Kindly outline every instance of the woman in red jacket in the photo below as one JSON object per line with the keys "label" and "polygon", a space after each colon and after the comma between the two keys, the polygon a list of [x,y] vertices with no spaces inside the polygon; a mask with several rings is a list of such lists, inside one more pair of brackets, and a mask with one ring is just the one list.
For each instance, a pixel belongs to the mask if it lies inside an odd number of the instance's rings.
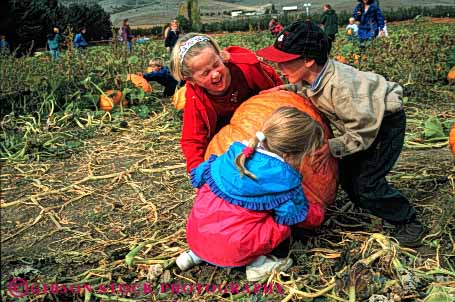
{"label": "woman in red jacket", "polygon": [[213,38],[202,34],[190,33],[178,40],[171,54],[170,66],[174,78],[179,81],[186,80],[186,103],[184,108],[181,144],[183,152],[187,162],[187,171],[189,172],[204,161],[204,154],[211,139],[222,127],[228,124],[234,112],[242,102],[257,94],[262,90],[269,89],[283,83],[272,67],[258,60],[255,54],[248,50],[240,47],[234,46],[222,50]]}

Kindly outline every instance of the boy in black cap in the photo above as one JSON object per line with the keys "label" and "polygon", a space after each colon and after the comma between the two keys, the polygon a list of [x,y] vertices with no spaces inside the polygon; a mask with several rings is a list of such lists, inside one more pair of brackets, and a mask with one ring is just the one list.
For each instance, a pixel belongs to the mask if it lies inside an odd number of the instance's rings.
{"label": "boy in black cap", "polygon": [[416,212],[407,199],[397,190],[389,185],[385,178],[398,158],[402,149],[405,133],[406,119],[402,103],[402,87],[396,83],[387,81],[383,76],[370,72],[364,72],[328,58],[328,46],[327,37],[319,26],[309,21],[299,21],[284,29],[273,45],[258,51],[258,55],[270,61],[278,63],[278,67],[291,84],[279,86],[271,90],[285,89],[296,92],[312,101],[315,105],[341,133],[341,136],[330,139],[327,147],[332,155],[340,159],[340,183],[352,201],[359,206],[370,210],[373,214],[382,218],[395,226],[393,236],[404,246],[419,246],[426,229],[416,218]]}

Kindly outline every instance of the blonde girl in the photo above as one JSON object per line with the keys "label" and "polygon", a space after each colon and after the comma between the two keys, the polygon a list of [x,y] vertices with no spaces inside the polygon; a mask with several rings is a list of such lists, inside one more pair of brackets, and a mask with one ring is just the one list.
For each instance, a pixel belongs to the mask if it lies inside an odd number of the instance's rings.
{"label": "blonde girl", "polygon": [[176,261],[180,269],[185,270],[203,261],[225,267],[235,267],[247,265],[247,280],[252,281],[259,281],[274,269],[288,269],[292,264],[292,259],[280,259],[270,254],[277,246],[290,236],[290,226],[297,224],[302,227],[308,226],[323,216],[323,208],[306,200],[301,184],[302,177],[296,169],[300,167],[304,157],[311,154],[323,144],[323,131],[319,124],[306,114],[292,107],[281,107],[268,118],[262,128],[250,142],[234,142],[225,153],[218,157],[213,155],[191,172],[192,186],[199,189],[187,223],[187,239],[190,250],[180,255]]}
{"label": "blonde girl", "polygon": [[280,85],[282,81],[272,67],[258,60],[255,54],[248,50],[237,46],[233,46],[222,50],[214,39],[207,35],[196,33],[190,33],[178,40],[171,54],[170,65],[171,71],[175,79],[179,81],[186,80],[186,104],[184,110],[181,144],[187,163],[187,171],[189,172],[203,162],[205,150],[212,137],[224,126],[228,124],[234,112],[242,102],[264,90]]}

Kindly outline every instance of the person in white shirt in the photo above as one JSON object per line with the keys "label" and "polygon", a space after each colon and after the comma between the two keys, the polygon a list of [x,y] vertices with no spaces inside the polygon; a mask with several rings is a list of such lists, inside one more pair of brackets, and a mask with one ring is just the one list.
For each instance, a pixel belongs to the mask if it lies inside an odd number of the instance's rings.
{"label": "person in white shirt", "polygon": [[348,40],[352,40],[357,39],[358,35],[358,26],[356,23],[354,18],[352,17],[350,18],[349,19],[349,23],[346,28],[346,32],[348,36]]}
{"label": "person in white shirt", "polygon": [[384,26],[382,32],[380,32],[378,33],[378,37],[388,37],[389,35],[388,36],[387,22],[388,21],[384,20]]}

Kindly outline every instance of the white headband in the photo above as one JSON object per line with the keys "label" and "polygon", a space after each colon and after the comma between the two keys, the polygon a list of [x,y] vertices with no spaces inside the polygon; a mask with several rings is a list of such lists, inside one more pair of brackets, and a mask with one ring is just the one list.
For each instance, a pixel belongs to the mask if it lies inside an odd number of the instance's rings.
{"label": "white headband", "polygon": [[266,138],[264,133],[262,132],[256,132],[256,136],[260,142],[264,142]]}
{"label": "white headband", "polygon": [[208,37],[204,36],[195,36],[186,41],[181,44],[179,50],[180,64],[182,64],[185,56],[191,47],[200,42],[206,41],[210,41],[210,39]]}

